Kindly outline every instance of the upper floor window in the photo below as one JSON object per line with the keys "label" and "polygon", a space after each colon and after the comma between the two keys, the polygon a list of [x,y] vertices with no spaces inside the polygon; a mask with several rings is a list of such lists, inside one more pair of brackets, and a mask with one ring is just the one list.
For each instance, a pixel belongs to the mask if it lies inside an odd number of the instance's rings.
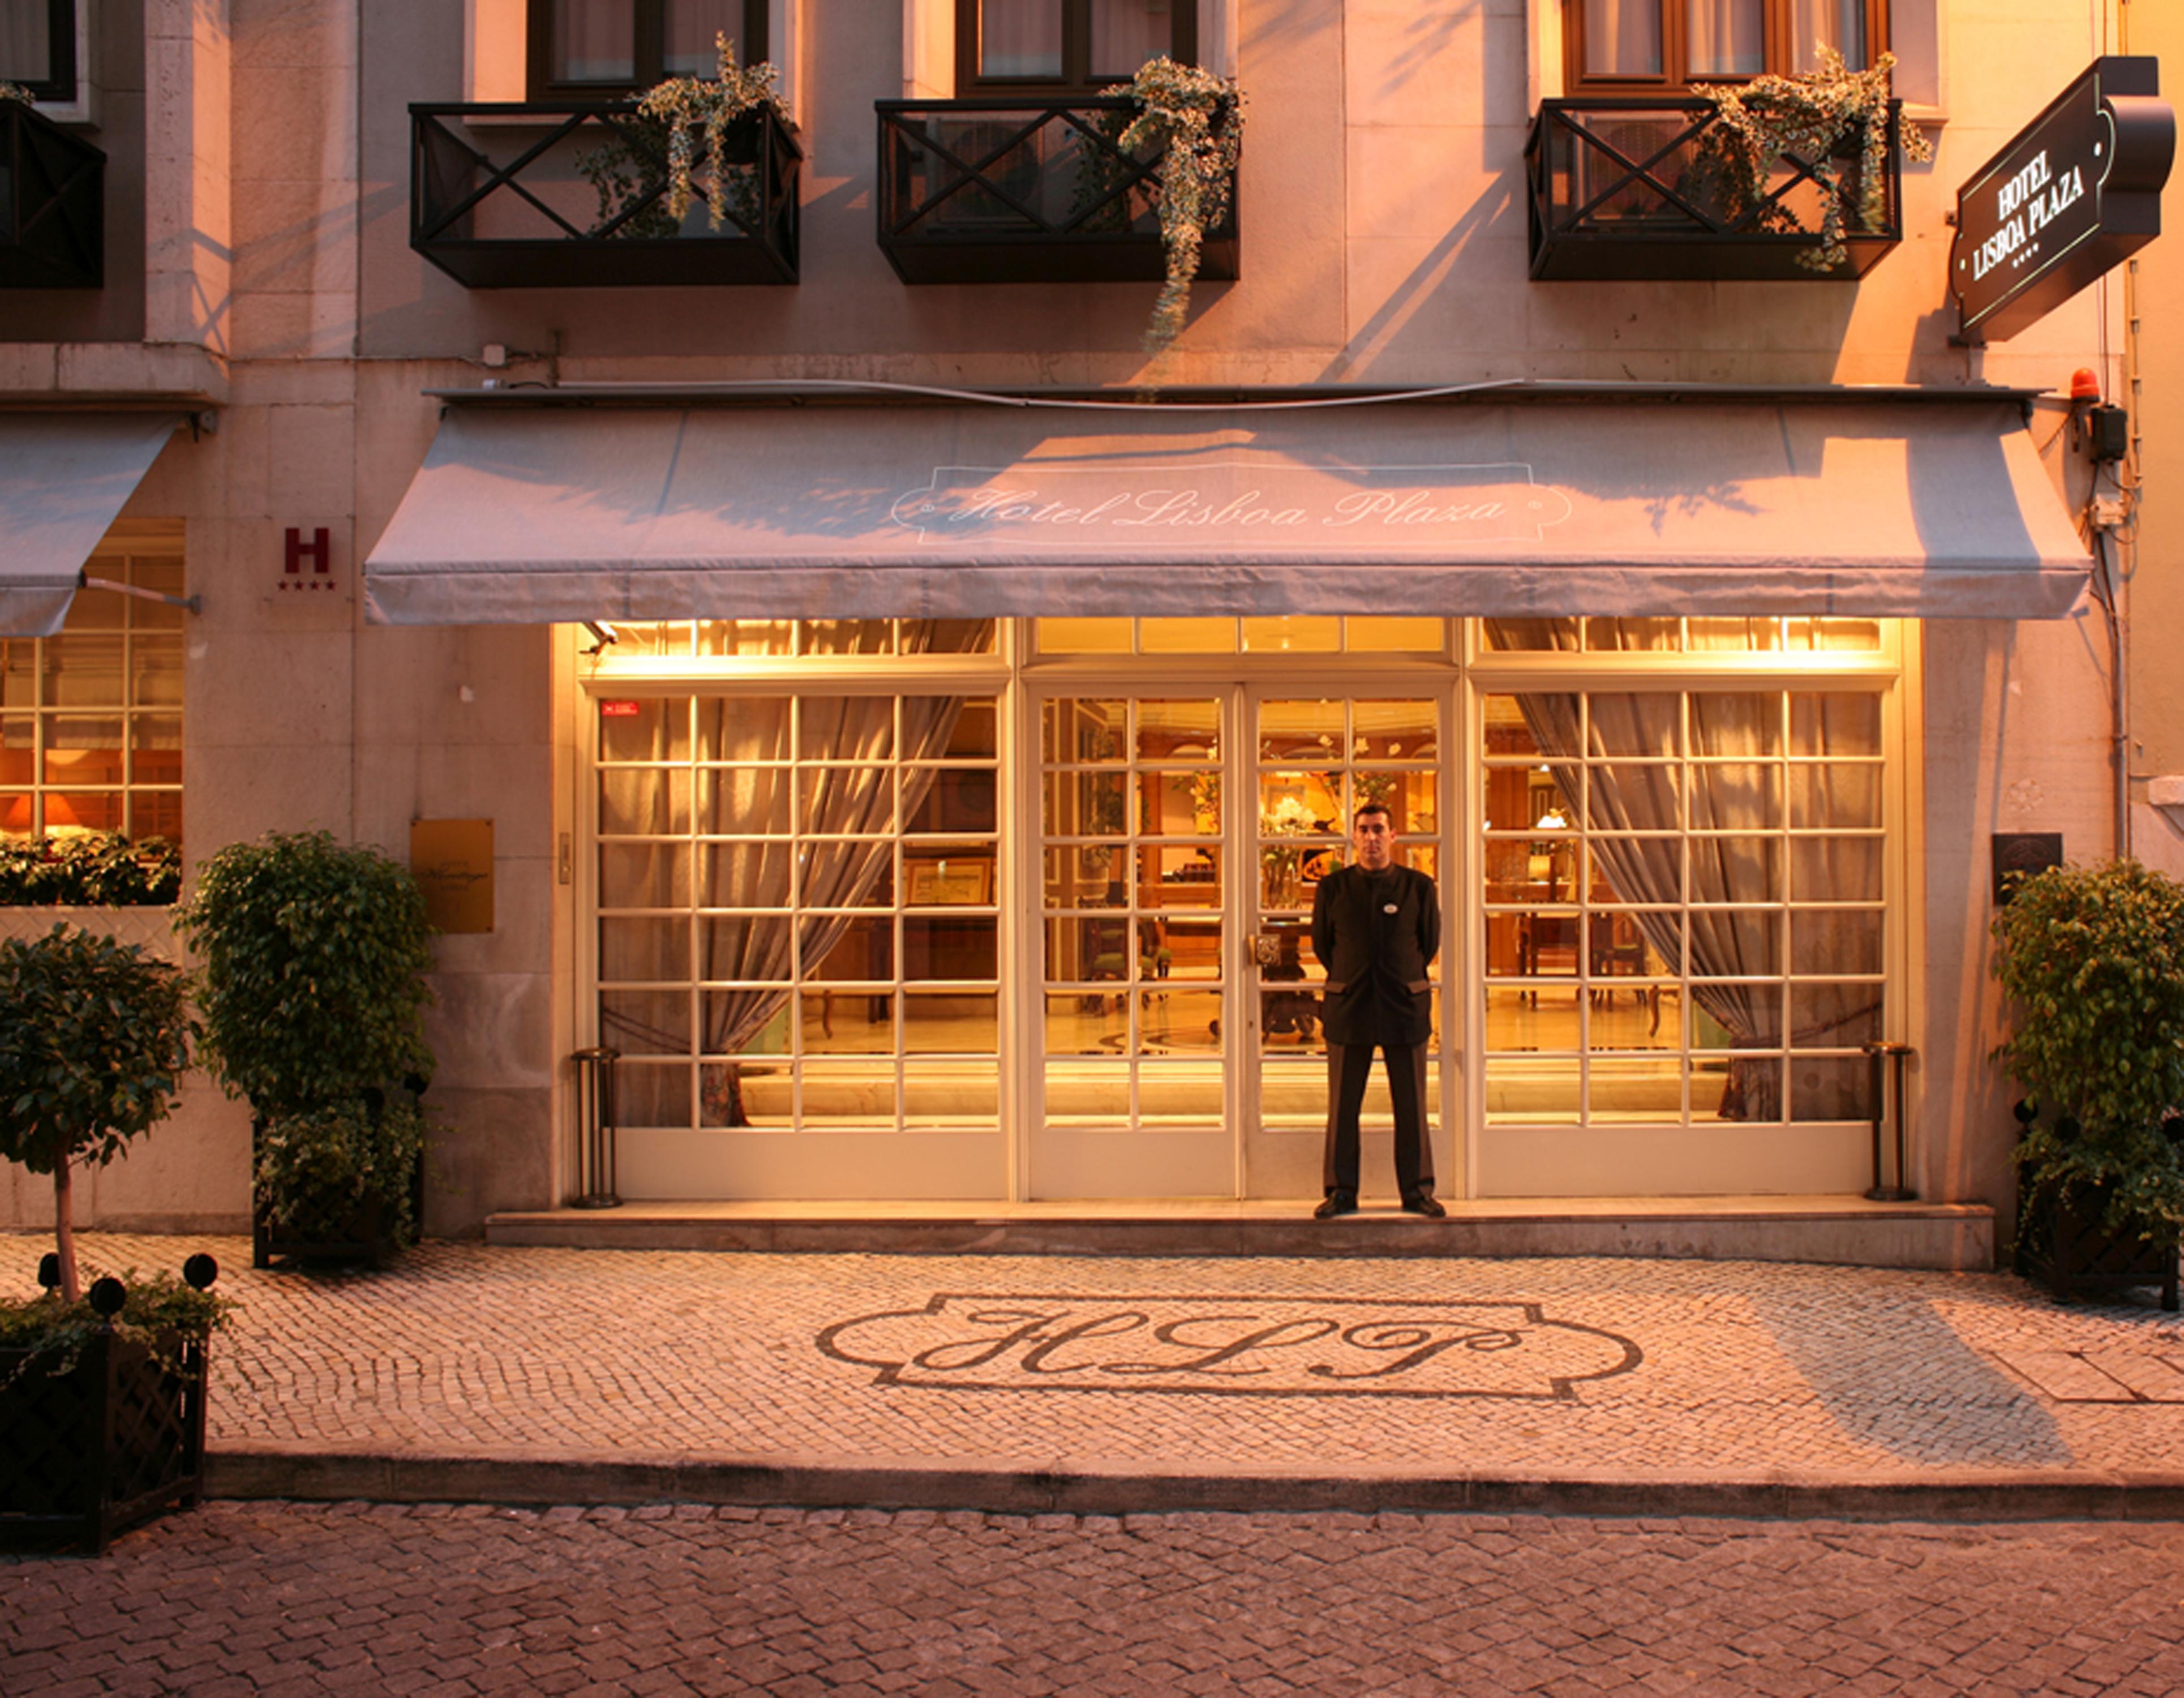
{"label": "upper floor window", "polygon": [[610,97],[679,75],[712,76],[717,69],[716,36],[727,36],[741,62],[747,64],[766,58],[766,0],[528,0],[529,86],[532,97]]}
{"label": "upper floor window", "polygon": [[957,0],[958,92],[1092,91],[1128,81],[1148,60],[1165,55],[1186,64],[1197,59],[1195,0]]}
{"label": "upper floor window", "polygon": [[1796,73],[1818,69],[1822,47],[1834,49],[1852,70],[1865,68],[1886,45],[1887,0],[1565,0],[1571,86],[1574,90],[1682,86],[1693,82],[1743,79],[1767,73]]}
{"label": "upper floor window", "polygon": [[75,0],[0,0],[0,81],[25,87],[35,101],[67,103],[77,98]]}

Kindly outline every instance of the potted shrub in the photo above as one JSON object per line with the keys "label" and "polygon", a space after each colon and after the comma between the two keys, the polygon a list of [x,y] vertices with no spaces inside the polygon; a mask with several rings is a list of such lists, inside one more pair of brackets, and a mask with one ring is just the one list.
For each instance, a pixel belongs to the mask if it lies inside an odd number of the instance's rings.
{"label": "potted shrub", "polygon": [[2059,1294],[2160,1283],[2165,1309],[2177,1308],[2177,1250],[2184,1213],[2184,887],[2133,860],[2092,867],[2053,867],[2018,883],[1994,923],[1997,976],[2017,1007],[2016,1027],[1997,1053],[2025,1094],[2020,1108],[2018,1265]]}
{"label": "potted shrub", "polygon": [[429,1004],[430,931],[421,894],[407,870],[369,845],[343,845],[324,832],[270,836],[225,848],[206,863],[176,921],[203,963],[198,997],[208,1061],[225,1089],[248,1100],[254,1114],[254,1216],[257,1265],[283,1259],[382,1261],[415,1237],[421,1212],[421,1154],[428,1129],[420,1101],[434,1066],[421,1032],[422,1010]]}
{"label": "potted shrub", "polygon": [[167,1276],[130,1286],[108,1277],[83,1292],[72,1225],[70,1177],[76,1167],[107,1164],[167,1115],[188,1062],[194,1028],[180,970],[142,951],[61,924],[40,939],[0,941],[0,1154],[54,1180],[56,1249],[41,1271],[47,1294],[31,1300],[0,1300],[0,1548],[87,1543],[101,1550],[114,1531],[172,1506],[197,1500],[203,1445],[206,1344],[224,1306],[206,1291],[217,1272],[209,1257],[192,1257],[182,1284]]}

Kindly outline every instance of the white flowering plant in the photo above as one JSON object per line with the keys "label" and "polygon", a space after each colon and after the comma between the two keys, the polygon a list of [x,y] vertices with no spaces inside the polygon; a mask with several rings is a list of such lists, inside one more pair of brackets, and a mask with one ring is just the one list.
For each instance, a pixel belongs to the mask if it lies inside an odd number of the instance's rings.
{"label": "white flowering plant", "polygon": [[1145,352],[1157,358],[1171,346],[1184,328],[1191,286],[1199,271],[1206,232],[1219,224],[1228,210],[1233,178],[1240,156],[1244,97],[1235,81],[1160,56],[1145,64],[1130,82],[1114,90],[1135,103],[1139,112],[1117,140],[1123,150],[1159,147],[1160,216],[1167,275],[1143,341]]}
{"label": "white flowering plant", "polygon": [[763,110],[788,119],[777,87],[777,72],[770,63],[739,65],[733,44],[724,34],[716,36],[717,71],[715,78],[682,76],[666,79],[640,96],[635,117],[621,120],[603,147],[577,156],[577,165],[599,193],[601,222],[612,222],[633,199],[652,194],[665,180],[666,196],[625,224],[617,234],[653,239],[677,233],[693,203],[703,192],[710,229],[717,231],[730,214],[743,230],[752,231],[757,220],[756,164],[729,158],[729,133],[740,120]]}
{"label": "white flowering plant", "polygon": [[[1819,247],[1797,258],[1805,269],[1824,272],[1838,269],[1848,258],[1841,148],[1854,137],[1858,149],[1857,213],[1860,230],[1879,230],[1885,221],[1893,55],[1884,52],[1867,70],[1852,71],[1835,49],[1821,45],[1819,68],[1805,74],[1759,75],[1741,85],[1708,85],[1698,92],[1713,105],[1718,119],[1702,142],[1702,164],[1733,208],[1763,203],[1763,219],[1771,228],[1803,229],[1780,203],[1767,205],[1771,177],[1786,155],[1792,155],[1821,192]],[[1914,125],[1903,129],[1903,148],[1911,159],[1923,162],[1933,158],[1931,144]]]}
{"label": "white flowering plant", "polygon": [[0,102],[12,101],[28,105],[34,103],[34,97],[28,89],[20,85],[0,80]]}

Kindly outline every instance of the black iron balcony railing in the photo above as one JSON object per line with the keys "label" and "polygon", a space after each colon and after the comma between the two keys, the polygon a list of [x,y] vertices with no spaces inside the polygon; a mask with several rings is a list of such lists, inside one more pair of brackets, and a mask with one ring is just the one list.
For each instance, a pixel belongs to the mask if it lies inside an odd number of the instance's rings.
{"label": "black iron balcony railing", "polygon": [[[878,242],[905,282],[1158,281],[1166,273],[1158,219],[1160,151],[1124,150],[1117,143],[1139,109],[1128,97],[1098,95],[1046,103],[1006,98],[878,102]],[[1237,277],[1238,242],[1233,182],[1228,214],[1204,242],[1199,277],[1223,281]]]}
{"label": "black iron balcony railing", "polygon": [[1900,103],[1892,103],[1880,217],[1869,218],[1858,136],[1827,163],[1836,174],[1847,252],[1825,269],[1817,269],[1827,187],[1815,176],[1815,160],[1787,153],[1764,185],[1748,184],[1734,165],[1713,104],[1702,98],[1602,97],[1543,101],[1527,142],[1531,276],[1535,280],[1839,280],[1863,276],[1901,240]]}
{"label": "black iron balcony railing", "polygon": [[738,120],[727,132],[727,192],[722,224],[714,230],[702,192],[679,220],[670,211],[666,130],[638,114],[633,102],[412,105],[411,247],[470,288],[722,284],[793,284],[798,281],[799,179],[802,152],[779,115],[765,109]]}
{"label": "black iron balcony railing", "polygon": [[0,288],[98,288],[103,284],[103,153],[19,101],[0,99]]}

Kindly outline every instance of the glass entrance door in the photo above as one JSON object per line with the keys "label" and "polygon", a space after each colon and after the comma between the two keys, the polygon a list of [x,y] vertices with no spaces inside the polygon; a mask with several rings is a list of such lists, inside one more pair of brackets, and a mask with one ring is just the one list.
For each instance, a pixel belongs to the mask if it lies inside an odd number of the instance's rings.
{"label": "glass entrance door", "polygon": [[[1325,972],[1311,949],[1310,922],[1317,884],[1349,857],[1349,827],[1357,808],[1376,801],[1390,810],[1400,860],[1438,879],[1442,870],[1441,706],[1438,692],[1381,698],[1324,697],[1262,690],[1250,702],[1253,740],[1245,775],[1253,793],[1251,950],[1258,1002],[1248,1066],[1256,1088],[1244,1115],[1245,1194],[1262,1198],[1305,1199],[1320,1194],[1327,1100],[1323,1011]],[[1364,1105],[1364,1186],[1368,1195],[1394,1196],[1391,1111],[1384,1074],[1376,1073]],[[1445,1188],[1454,1180],[1450,1131],[1441,1123],[1443,996],[1435,986],[1435,1040],[1428,1066],[1428,1100],[1438,1173]],[[1443,889],[1444,926],[1451,904]],[[1450,953],[1445,943],[1435,977]]]}
{"label": "glass entrance door", "polygon": [[[1320,1018],[1324,974],[1310,948],[1310,917],[1318,880],[1344,863],[1354,809],[1377,799],[1393,811],[1402,860],[1438,877],[1442,862],[1441,702],[1437,692],[1353,699],[1232,685],[1186,694],[1056,693],[1038,700],[1040,1096],[1025,1144],[1033,1197],[1314,1197],[1319,1194],[1326,1069]],[[1368,1140],[1368,1186],[1392,1194],[1388,1138]],[[1377,1082],[1367,1101],[1368,1128],[1390,1124],[1384,1082]],[[1429,1100],[1438,1125],[1441,1097],[1438,993]],[[1446,1131],[1435,1141],[1442,1172],[1451,1173]]]}

